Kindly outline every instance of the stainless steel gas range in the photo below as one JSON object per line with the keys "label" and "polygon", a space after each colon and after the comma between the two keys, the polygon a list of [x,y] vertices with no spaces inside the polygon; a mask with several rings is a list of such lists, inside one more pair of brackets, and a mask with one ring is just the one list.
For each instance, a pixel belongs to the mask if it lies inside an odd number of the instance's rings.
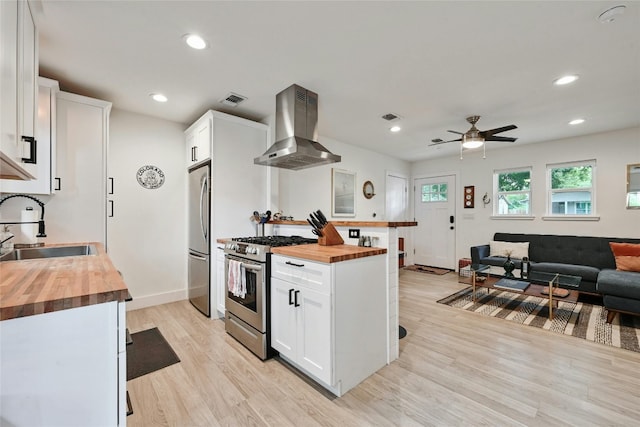
{"label": "stainless steel gas range", "polygon": [[227,288],[225,303],[226,311],[225,328],[227,332],[260,358],[264,360],[272,356],[272,351],[270,345],[270,297],[271,247],[316,243],[318,239],[311,239],[298,236],[262,236],[260,237],[234,238],[225,244],[225,277]]}

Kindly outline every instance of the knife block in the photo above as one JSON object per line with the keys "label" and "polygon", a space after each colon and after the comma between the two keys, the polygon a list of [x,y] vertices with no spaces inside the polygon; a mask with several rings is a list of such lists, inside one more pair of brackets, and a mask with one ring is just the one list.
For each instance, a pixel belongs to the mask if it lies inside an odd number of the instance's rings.
{"label": "knife block", "polygon": [[344,241],[339,234],[335,228],[331,223],[328,223],[321,229],[323,236],[318,238],[318,244],[324,246],[328,246],[339,245],[344,244]]}

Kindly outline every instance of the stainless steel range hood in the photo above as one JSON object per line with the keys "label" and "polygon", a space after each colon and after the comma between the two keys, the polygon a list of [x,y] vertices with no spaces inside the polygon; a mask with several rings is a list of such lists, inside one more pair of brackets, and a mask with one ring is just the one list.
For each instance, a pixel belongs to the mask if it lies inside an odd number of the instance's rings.
{"label": "stainless steel range hood", "polygon": [[294,84],[276,95],[276,142],[261,156],[254,159],[254,164],[277,167],[287,169],[298,170],[342,161],[340,156],[332,153],[316,141],[317,137],[318,95],[313,92]]}

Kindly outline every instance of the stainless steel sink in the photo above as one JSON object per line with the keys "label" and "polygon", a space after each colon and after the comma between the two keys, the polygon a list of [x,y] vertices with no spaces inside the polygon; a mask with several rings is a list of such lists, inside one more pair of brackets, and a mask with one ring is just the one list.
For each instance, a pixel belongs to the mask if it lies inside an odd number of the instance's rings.
{"label": "stainless steel sink", "polygon": [[0,262],[33,259],[48,258],[61,257],[78,256],[97,255],[97,248],[93,245],[78,245],[76,246],[42,247],[36,248],[27,248],[17,249],[0,257]]}

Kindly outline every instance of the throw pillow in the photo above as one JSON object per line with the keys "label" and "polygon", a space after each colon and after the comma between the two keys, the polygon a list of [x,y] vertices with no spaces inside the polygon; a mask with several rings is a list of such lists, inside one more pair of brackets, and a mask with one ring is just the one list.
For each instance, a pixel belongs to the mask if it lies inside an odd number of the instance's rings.
{"label": "throw pillow", "polygon": [[640,244],[610,242],[609,244],[615,258],[616,266],[616,270],[627,271],[640,272]]}
{"label": "throw pillow", "polygon": [[490,256],[496,256],[507,257],[510,253],[510,257],[513,258],[521,259],[528,256],[529,246],[529,242],[521,242],[523,243],[516,242],[490,241]]}

